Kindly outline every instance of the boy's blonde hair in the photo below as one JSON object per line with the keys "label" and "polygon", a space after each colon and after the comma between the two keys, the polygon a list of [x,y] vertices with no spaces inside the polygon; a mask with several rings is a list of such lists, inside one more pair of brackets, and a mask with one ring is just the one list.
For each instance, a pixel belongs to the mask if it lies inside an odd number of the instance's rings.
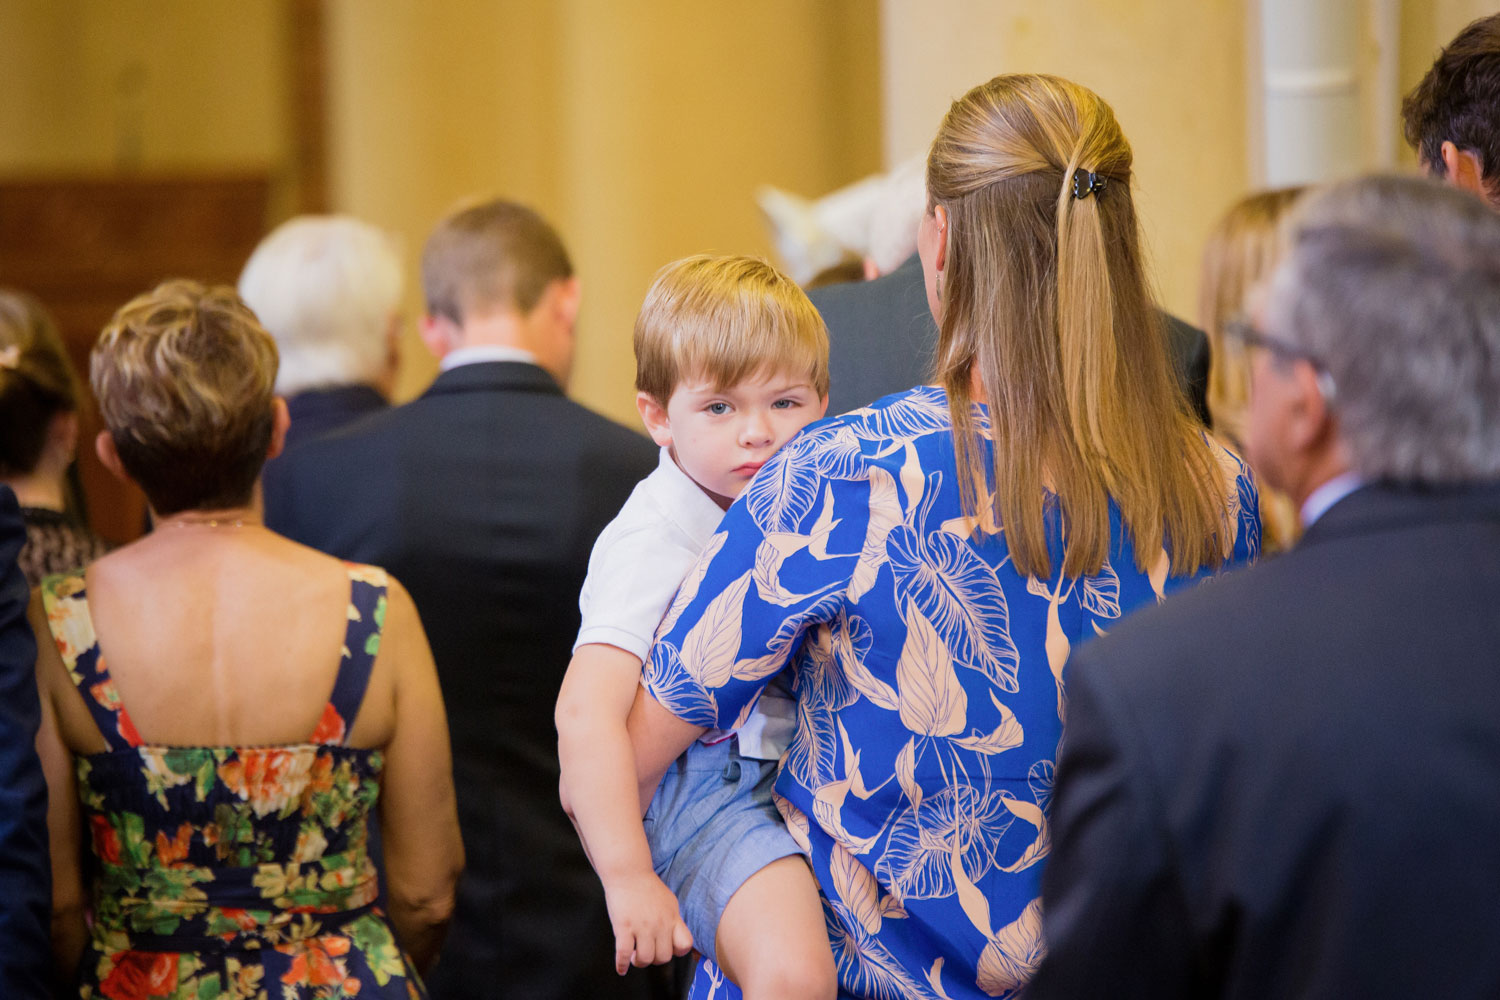
{"label": "boy's blonde hair", "polygon": [[760,257],[696,255],[670,263],[657,272],[638,315],[633,338],[637,369],[636,388],[665,405],[681,380],[701,376],[722,390],[767,369],[806,372],[820,398],[827,398],[829,340],[823,320],[802,289]]}

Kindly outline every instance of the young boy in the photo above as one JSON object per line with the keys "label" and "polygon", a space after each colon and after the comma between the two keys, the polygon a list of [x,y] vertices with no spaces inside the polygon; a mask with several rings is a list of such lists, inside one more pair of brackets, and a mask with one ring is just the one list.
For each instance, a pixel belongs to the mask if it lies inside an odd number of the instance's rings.
{"label": "young boy", "polygon": [[627,720],[655,631],[680,584],[713,536],[723,512],[780,445],[827,410],[828,346],[825,325],[801,289],[762,260],[699,255],[663,267],[648,292],[634,328],[639,413],[661,452],[658,469],[641,482],[595,544],[581,597],[582,625],[556,708],[563,798],[603,884],[616,940],[616,970],[664,962],[695,947],[718,963],[749,999],[835,997],[836,975],[814,877],[770,801],[778,761],[791,739],[796,714],[789,696],[768,688],[748,722],[734,733],[711,732],[670,768],[643,823]]}

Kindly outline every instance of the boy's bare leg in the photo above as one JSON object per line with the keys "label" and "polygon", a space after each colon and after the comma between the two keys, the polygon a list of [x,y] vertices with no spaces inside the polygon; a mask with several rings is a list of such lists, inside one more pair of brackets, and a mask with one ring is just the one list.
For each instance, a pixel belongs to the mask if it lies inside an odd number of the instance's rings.
{"label": "boy's bare leg", "polygon": [[804,858],[794,854],[774,861],[754,874],[731,897],[721,917],[715,940],[719,963],[726,975],[739,986],[746,1000],[836,1000],[837,976],[815,880]]}

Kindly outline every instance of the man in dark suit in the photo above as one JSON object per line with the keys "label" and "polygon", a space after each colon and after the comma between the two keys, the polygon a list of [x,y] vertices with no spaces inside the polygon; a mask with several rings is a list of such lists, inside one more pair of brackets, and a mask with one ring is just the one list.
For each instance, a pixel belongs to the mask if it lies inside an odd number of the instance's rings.
{"label": "man in dark suit", "polygon": [[[837,414],[861,407],[883,396],[906,389],[930,379],[936,354],[937,330],[929,310],[920,258],[914,253],[895,270],[868,281],[825,285],[807,293],[828,326],[830,343],[829,414]],[[1207,339],[1201,330],[1163,312],[1169,351],[1195,412],[1207,423],[1206,393],[1209,358]]]}
{"label": "man in dark suit", "polygon": [[35,681],[36,645],[27,617],[29,588],[16,560],[25,539],[25,526],[11,489],[0,485],[0,997],[39,1000],[50,996],[50,889],[47,820],[47,791],[35,744],[40,718],[40,705]]}
{"label": "man in dark suit", "polygon": [[1029,1000],[1100,997],[1494,998],[1500,992],[1500,537],[1500,219],[1467,194],[1417,179],[1373,178],[1339,185],[1309,197],[1254,327],[1238,331],[1253,351],[1246,447],[1257,470],[1301,505],[1306,534],[1292,552],[1165,603],[1080,651],[1067,668],[1069,708],[1052,811],[1053,850],[1043,882],[1044,933],[1050,950],[1028,994]]}
{"label": "man in dark suit", "polygon": [[572,356],[580,288],[562,244],[541,217],[517,204],[490,202],[458,212],[439,224],[423,250],[424,340],[442,360],[443,371],[421,398],[294,449],[269,474],[267,525],[340,557],[385,566],[411,591],[432,646],[448,712],[467,865],[446,947],[428,982],[433,998],[556,998],[645,996],[648,984],[637,971],[620,980],[613,971],[613,939],[600,887],[560,806],[553,707],[579,624],[578,596],[594,539],[658,459],[651,442],[566,399],[563,390]]}

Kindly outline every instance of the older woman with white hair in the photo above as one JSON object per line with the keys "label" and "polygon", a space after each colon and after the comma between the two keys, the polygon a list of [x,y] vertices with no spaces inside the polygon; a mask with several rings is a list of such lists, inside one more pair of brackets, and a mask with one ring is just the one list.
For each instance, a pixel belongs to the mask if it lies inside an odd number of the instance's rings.
{"label": "older woman with white hair", "polygon": [[275,388],[287,401],[291,422],[287,440],[289,446],[328,432],[387,405],[399,357],[400,308],[405,280],[397,241],[377,227],[349,216],[309,216],[294,217],[265,237],[248,259],[239,281],[239,293],[277,343],[281,361]]}

